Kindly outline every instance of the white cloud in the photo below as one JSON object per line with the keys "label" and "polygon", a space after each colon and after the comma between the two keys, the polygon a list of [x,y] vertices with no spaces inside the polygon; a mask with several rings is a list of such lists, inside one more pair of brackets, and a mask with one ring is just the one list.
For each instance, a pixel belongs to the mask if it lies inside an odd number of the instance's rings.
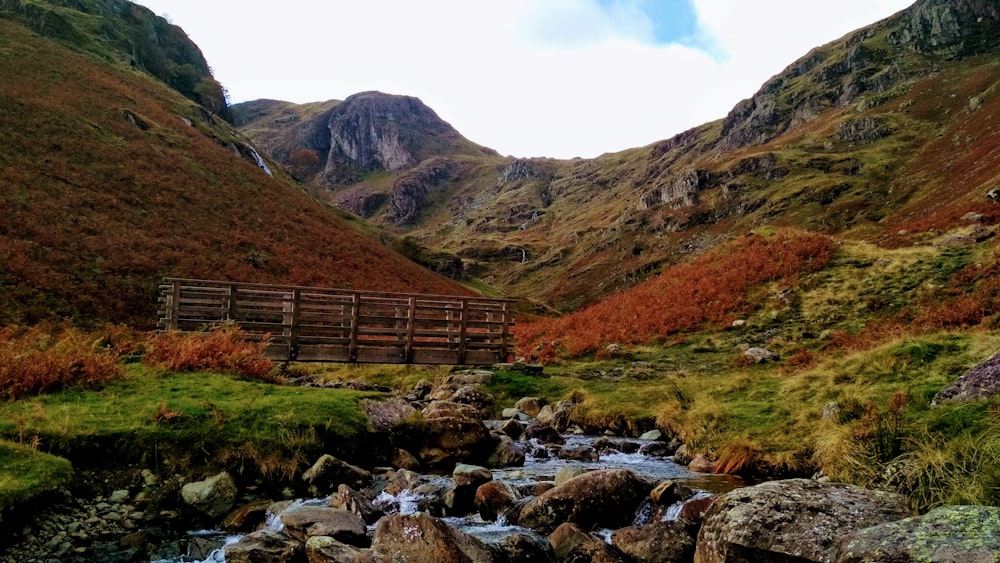
{"label": "white cloud", "polygon": [[713,45],[712,54],[679,45],[655,45],[652,20],[641,10],[642,0],[573,0],[470,2],[463,0],[384,0],[315,2],[298,0],[268,3],[227,0],[139,0],[159,14],[165,12],[202,48],[218,79],[227,86],[235,102],[267,97],[299,102],[339,99],[366,89],[417,96],[471,140],[517,156],[587,157],[650,143],[726,114],[738,100],[751,96],[764,81],[811,49],[904,8],[908,0],[843,0],[837,4],[783,0],[695,0],[701,44]]}

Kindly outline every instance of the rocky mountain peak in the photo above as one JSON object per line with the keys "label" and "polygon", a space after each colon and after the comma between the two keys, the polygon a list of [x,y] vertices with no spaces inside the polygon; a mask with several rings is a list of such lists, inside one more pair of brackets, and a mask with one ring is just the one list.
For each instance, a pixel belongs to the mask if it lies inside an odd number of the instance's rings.
{"label": "rocky mountain peak", "polygon": [[410,167],[423,160],[422,152],[431,147],[449,143],[460,139],[459,133],[438,117],[436,113],[415,97],[390,95],[377,92],[363,92],[349,97],[331,111],[328,123],[331,136],[330,157],[327,162],[335,162],[345,159],[354,166],[363,170],[379,170],[394,171]]}

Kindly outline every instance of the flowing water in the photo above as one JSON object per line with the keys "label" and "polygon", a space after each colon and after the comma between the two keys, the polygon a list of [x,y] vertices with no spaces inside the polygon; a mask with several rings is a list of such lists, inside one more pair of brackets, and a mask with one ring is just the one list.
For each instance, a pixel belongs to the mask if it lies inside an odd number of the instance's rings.
{"label": "flowing water", "polygon": [[[624,468],[652,482],[675,480],[695,490],[698,496],[724,492],[746,485],[741,479],[727,475],[710,475],[691,472],[667,458],[647,456],[639,453],[608,452],[595,462],[567,461],[555,457],[539,458],[527,455],[524,467],[512,467],[493,470],[493,480],[506,481],[514,486],[552,480],[562,467],[574,465],[589,470]],[[477,514],[464,517],[444,517],[445,522],[488,543],[495,543],[512,534],[519,533],[536,536],[532,530],[507,524],[502,517],[495,522],[485,521]],[[417,511],[421,495],[410,490],[405,490],[395,495],[382,492],[373,502],[376,506],[387,513],[411,514]],[[225,561],[223,547],[239,540],[242,536],[213,531],[199,531],[190,533],[217,538],[221,546],[204,559],[183,557],[178,559],[160,560],[154,563],[221,563]],[[565,448],[590,447],[598,437],[579,435],[566,435]],[[637,508],[635,524],[640,525],[650,522],[653,512],[648,503]],[[324,499],[298,499],[294,504],[325,506],[329,503],[329,497]],[[269,529],[280,530],[284,527],[277,516],[269,514],[265,526]],[[676,519],[681,509],[681,502],[666,509],[663,519]],[[611,530],[598,530],[598,534],[608,539]],[[634,439],[622,439],[642,445],[650,442]],[[368,528],[374,531],[374,525]]]}

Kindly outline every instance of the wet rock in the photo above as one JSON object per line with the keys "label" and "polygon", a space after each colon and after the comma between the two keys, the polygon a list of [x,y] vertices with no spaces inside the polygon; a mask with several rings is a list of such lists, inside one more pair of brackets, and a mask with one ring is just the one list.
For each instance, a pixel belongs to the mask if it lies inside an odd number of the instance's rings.
{"label": "wet rock", "polygon": [[805,479],[790,479],[737,489],[719,497],[708,511],[698,536],[695,561],[699,563],[719,563],[741,558],[752,560],[829,561],[837,541],[849,533],[872,526],[901,519],[911,515],[905,499],[901,495],[869,490],[847,485],[821,483]]}
{"label": "wet rock", "polygon": [[205,480],[189,483],[182,487],[181,494],[185,503],[214,520],[224,517],[234,506],[237,493],[237,487],[231,476],[225,471]]}
{"label": "wet rock", "polygon": [[306,563],[306,559],[304,546],[301,542],[284,533],[270,530],[262,530],[245,536],[237,542],[228,546],[224,550],[226,563]]}
{"label": "wet rock", "polygon": [[346,484],[353,487],[362,487],[371,482],[371,473],[361,468],[344,462],[328,454],[324,454],[314,464],[311,468],[304,473],[302,477],[305,482],[309,484],[310,490],[315,496],[324,496],[329,494],[341,484]]}
{"label": "wet rock", "polygon": [[644,444],[638,449],[640,454],[650,457],[668,457],[674,453],[671,449],[670,444],[663,442],[654,442],[650,443]]}
{"label": "wet rock", "polygon": [[544,444],[564,444],[565,440],[560,432],[552,426],[543,423],[536,420],[529,424],[525,430],[524,436],[528,439],[533,439]]}
{"label": "wet rock", "polygon": [[599,525],[614,528],[630,524],[636,508],[649,493],[651,489],[650,485],[625,468],[590,472],[572,479],[535,498],[526,504],[520,515],[520,525],[549,534],[561,523],[566,522],[575,523],[586,529]]}
{"label": "wet rock", "polygon": [[393,514],[380,519],[375,532],[371,550],[372,558],[378,562],[401,561],[447,563],[490,562],[495,560],[494,554],[481,541],[450,526],[440,519],[426,514],[417,513],[408,515]]}
{"label": "wet rock", "polygon": [[947,506],[932,510],[924,515],[882,524],[856,531],[841,540],[831,559],[834,563],[863,563],[869,561],[890,561],[900,563],[931,561],[989,562],[1000,561],[1000,507],[964,506]]}
{"label": "wet rock", "polygon": [[660,483],[651,491],[650,496],[651,500],[659,505],[666,506],[692,498],[695,494],[691,489],[675,481],[667,480]]}
{"label": "wet rock", "polygon": [[584,531],[576,523],[562,523],[547,537],[557,561],[618,562],[628,561],[625,557],[612,550],[603,540]]}
{"label": "wet rock", "polygon": [[538,423],[550,426],[560,432],[564,432],[569,428],[571,421],[572,413],[576,406],[574,403],[567,401],[560,401],[559,403],[546,405],[541,409],[535,417]]}
{"label": "wet rock", "polygon": [[531,417],[537,417],[544,403],[539,397],[524,397],[515,402],[515,407],[526,414]]}
{"label": "wet rock", "polygon": [[675,451],[673,455],[673,459],[674,463],[684,466],[691,462],[693,458],[686,445],[682,444]]}
{"label": "wet rock", "polygon": [[508,483],[501,481],[493,481],[482,485],[476,490],[474,501],[475,508],[484,520],[492,521],[523,497]]}
{"label": "wet rock", "polygon": [[331,507],[345,510],[357,515],[367,524],[374,524],[383,514],[367,497],[348,486],[343,484],[338,487],[337,493],[331,495],[330,504]]}
{"label": "wet rock", "polygon": [[308,563],[357,563],[371,560],[365,558],[369,555],[367,550],[344,544],[329,536],[313,536],[305,544],[305,553]]}
{"label": "wet rock", "polygon": [[421,449],[416,453],[423,465],[431,468],[450,469],[458,462],[482,463],[495,446],[494,440],[480,418],[477,410],[471,406],[436,400],[423,409],[423,429]]}
{"label": "wet rock", "polygon": [[555,561],[555,556],[549,542],[544,538],[522,533],[516,533],[508,536],[498,543],[497,547],[507,561],[522,563],[546,563]]}
{"label": "wet rock", "polygon": [[506,435],[500,435],[496,446],[487,458],[485,462],[487,466],[496,468],[513,467],[520,467],[524,465],[526,456],[523,448]]}
{"label": "wet rock", "polygon": [[678,518],[689,522],[695,523],[700,525],[703,521],[705,516],[715,500],[716,496],[706,496],[692,499],[684,502],[679,513]]}
{"label": "wet rock", "polygon": [[599,460],[599,455],[593,448],[585,446],[580,447],[570,448],[560,448],[557,454],[558,459],[586,462],[595,462]]}
{"label": "wet rock", "polygon": [[420,468],[420,462],[418,458],[407,450],[399,448],[395,448],[393,453],[392,466],[398,468],[412,470],[416,470]]}
{"label": "wet rock", "polygon": [[577,464],[569,464],[560,468],[555,475],[554,481],[556,486],[561,485],[574,478],[587,473],[587,469],[581,465]]}
{"label": "wet rock", "polygon": [[280,518],[285,527],[286,533],[304,543],[312,536],[329,536],[343,543],[360,547],[367,547],[366,524],[361,517],[345,510],[330,507],[316,506],[300,506],[282,512]]}
{"label": "wet rock", "polygon": [[457,486],[470,486],[478,488],[482,484],[492,481],[492,472],[488,469],[484,467],[466,464],[459,464],[453,469],[452,478]]}
{"label": "wet rock", "polygon": [[233,533],[246,532],[252,531],[265,521],[268,508],[272,502],[268,500],[257,500],[238,508],[229,513],[224,520],[221,526],[222,530]]}
{"label": "wet rock", "polygon": [[504,434],[515,440],[521,437],[524,432],[525,426],[520,422],[518,420],[510,419],[501,424],[499,428],[499,431]]}
{"label": "wet rock", "polygon": [[623,553],[635,560],[652,563],[670,563],[691,561],[695,552],[697,529],[694,525],[680,520],[656,521],[641,527],[632,526],[617,530],[611,534],[611,543]]}
{"label": "wet rock", "polygon": [[704,473],[712,473],[715,465],[708,457],[703,454],[697,454],[688,465],[688,469],[693,472]]}
{"label": "wet rock", "polygon": [[506,408],[502,410],[501,418],[506,419],[511,419],[524,422],[530,421],[531,417],[522,411],[516,408]]}

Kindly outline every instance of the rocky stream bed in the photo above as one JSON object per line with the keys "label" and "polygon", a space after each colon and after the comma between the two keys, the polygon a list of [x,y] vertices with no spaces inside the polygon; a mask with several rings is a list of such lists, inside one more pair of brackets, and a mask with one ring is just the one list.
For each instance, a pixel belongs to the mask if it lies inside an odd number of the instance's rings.
{"label": "rocky stream bed", "polygon": [[655,431],[639,437],[584,435],[573,423],[571,401],[548,405],[525,397],[499,421],[483,421],[480,414],[492,399],[476,387],[489,378],[489,372],[470,372],[419,384],[408,394],[365,406],[374,431],[396,436],[391,464],[364,469],[327,455],[281,490],[223,471],[197,479],[133,467],[84,479],[88,486],[59,492],[23,519],[6,523],[0,563],[70,561],[243,562],[524,561],[695,562],[750,561],[1000,561],[1000,507],[945,507],[917,517],[900,495],[811,479],[790,479],[751,484],[727,475],[711,475],[711,460],[689,455],[684,446]]}

